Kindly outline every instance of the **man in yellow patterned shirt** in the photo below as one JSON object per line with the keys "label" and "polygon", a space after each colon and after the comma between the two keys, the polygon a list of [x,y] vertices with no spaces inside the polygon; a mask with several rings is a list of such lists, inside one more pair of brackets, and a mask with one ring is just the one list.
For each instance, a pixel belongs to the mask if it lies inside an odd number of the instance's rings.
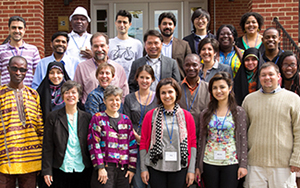
{"label": "man in yellow patterned shirt", "polygon": [[5,187],[16,187],[16,179],[18,179],[19,185],[20,188],[36,188],[36,178],[37,172],[41,170],[41,157],[42,149],[43,129],[42,114],[40,106],[40,99],[38,93],[31,88],[24,85],[23,81],[27,71],[27,63],[26,59],[20,56],[15,56],[11,58],[7,67],[10,75],[10,82],[6,85],[0,86],[0,118],[1,116],[0,134],[0,188]]}

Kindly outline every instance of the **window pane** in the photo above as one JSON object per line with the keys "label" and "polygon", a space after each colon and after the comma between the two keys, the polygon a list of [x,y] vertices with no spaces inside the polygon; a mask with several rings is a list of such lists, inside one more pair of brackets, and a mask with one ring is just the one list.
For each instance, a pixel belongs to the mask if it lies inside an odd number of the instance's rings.
{"label": "window pane", "polygon": [[97,25],[97,32],[102,32],[106,33],[107,31],[107,23],[105,22],[98,22]]}
{"label": "window pane", "polygon": [[143,42],[143,11],[137,10],[135,11],[129,11],[132,15],[132,24],[128,31],[128,35],[131,37],[135,38]]}
{"label": "window pane", "polygon": [[107,18],[107,11],[105,10],[97,10],[97,21],[104,20],[108,19]]}

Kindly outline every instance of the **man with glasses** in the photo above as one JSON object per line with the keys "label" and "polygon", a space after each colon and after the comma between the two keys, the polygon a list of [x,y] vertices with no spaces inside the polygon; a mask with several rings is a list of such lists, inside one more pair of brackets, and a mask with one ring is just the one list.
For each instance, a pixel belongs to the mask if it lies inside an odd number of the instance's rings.
{"label": "man with glasses", "polygon": [[119,11],[116,16],[115,26],[118,33],[116,37],[111,39],[109,39],[109,50],[108,55],[109,59],[110,59],[120,64],[124,69],[126,73],[128,79],[131,67],[133,61],[142,57],[143,55],[143,50],[142,43],[137,39],[128,36],[128,31],[132,24],[131,22],[132,18],[132,16],[128,11],[124,10],[119,10]]}
{"label": "man with glasses", "polygon": [[91,20],[87,13],[86,9],[82,7],[77,7],[69,18],[70,21],[73,29],[71,33],[69,33],[69,37],[70,39],[68,43],[67,54],[68,55],[79,59],[79,63],[89,59],[93,57],[91,49],[90,40],[90,39],[92,35],[89,33],[87,33],[87,29],[88,25]]}
{"label": "man with glasses", "polygon": [[0,165],[0,187],[16,187],[16,178],[20,187],[35,188],[36,186],[36,182],[37,172],[41,170],[41,164],[43,132],[43,127],[42,114],[40,106],[40,99],[36,90],[24,85],[23,81],[28,71],[28,66],[27,61],[24,57],[18,56],[14,56],[9,60],[7,68],[10,78],[10,83],[0,86],[0,115],[1,119],[0,124],[0,151],[1,149],[0,156],[1,160]]}
{"label": "man with glasses", "polygon": [[6,67],[7,67],[9,61],[11,57],[16,56],[21,56],[26,58],[28,70],[26,75],[24,79],[24,85],[31,86],[33,78],[34,73],[38,63],[40,61],[40,57],[39,52],[36,46],[25,43],[23,39],[26,29],[26,22],[22,17],[18,16],[14,16],[9,19],[8,25],[9,29],[10,40],[7,44],[0,45],[0,63],[1,81],[1,85],[8,84],[10,81],[9,73]]}
{"label": "man with glasses", "polygon": [[210,20],[210,16],[208,12],[203,9],[199,8],[200,9],[195,10],[193,14],[192,15],[191,19],[193,26],[193,30],[191,34],[182,39],[188,42],[191,49],[192,53],[197,53],[198,51],[198,45],[201,40],[208,37],[209,38],[215,38],[216,40],[216,37],[208,31],[209,24]]}

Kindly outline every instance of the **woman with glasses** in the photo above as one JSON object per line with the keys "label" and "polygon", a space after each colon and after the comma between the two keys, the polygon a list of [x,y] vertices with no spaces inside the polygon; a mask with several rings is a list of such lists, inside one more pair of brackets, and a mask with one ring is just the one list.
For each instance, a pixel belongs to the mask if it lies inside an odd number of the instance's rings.
{"label": "woman with glasses", "polygon": [[237,32],[234,26],[229,24],[227,25],[221,25],[217,32],[217,39],[219,42],[219,62],[222,64],[229,65],[231,68],[233,72],[233,78],[234,78],[239,68],[241,63],[242,55],[243,51],[236,46],[236,40],[238,36]]}

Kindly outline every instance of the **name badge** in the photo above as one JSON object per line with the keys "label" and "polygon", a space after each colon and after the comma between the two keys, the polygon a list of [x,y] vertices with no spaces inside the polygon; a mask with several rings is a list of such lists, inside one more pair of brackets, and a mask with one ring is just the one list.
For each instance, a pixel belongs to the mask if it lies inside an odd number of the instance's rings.
{"label": "name badge", "polygon": [[177,152],[165,152],[165,161],[177,161]]}
{"label": "name badge", "polygon": [[217,160],[224,160],[226,158],[225,155],[225,151],[214,151],[214,159]]}

